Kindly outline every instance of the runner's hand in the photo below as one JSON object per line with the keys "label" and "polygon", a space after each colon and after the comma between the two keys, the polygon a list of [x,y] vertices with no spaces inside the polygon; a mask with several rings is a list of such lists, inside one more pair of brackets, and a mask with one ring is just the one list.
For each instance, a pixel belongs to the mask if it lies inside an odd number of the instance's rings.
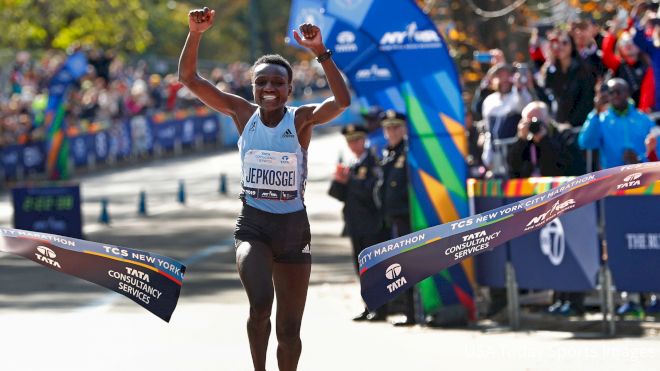
{"label": "runner's hand", "polygon": [[191,32],[201,33],[205,31],[210,28],[213,24],[214,17],[215,15],[215,11],[208,8],[207,6],[202,9],[194,9],[189,12],[189,28]]}
{"label": "runner's hand", "polygon": [[317,56],[323,54],[326,50],[322,40],[321,32],[319,27],[313,24],[307,23],[299,25],[300,34],[297,30],[293,30],[293,34],[295,39],[299,45],[304,47],[310,50]]}

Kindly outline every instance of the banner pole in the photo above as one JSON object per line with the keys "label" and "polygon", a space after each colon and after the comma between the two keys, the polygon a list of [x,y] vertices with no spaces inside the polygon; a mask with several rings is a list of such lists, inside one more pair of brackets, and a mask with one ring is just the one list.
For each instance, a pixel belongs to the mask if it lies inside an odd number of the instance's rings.
{"label": "banner pole", "polygon": [[607,242],[605,234],[605,220],[604,199],[600,199],[597,204],[598,232],[601,244],[601,270],[600,274],[601,300],[601,309],[603,316],[603,334],[612,337],[616,335],[616,327],[614,315],[614,299],[613,297],[615,289],[613,285],[611,272],[608,263],[609,259]]}
{"label": "banner pole", "polygon": [[[518,331],[520,328],[520,319],[518,294],[518,290],[515,273],[515,269],[510,259],[507,259],[505,273],[507,293],[507,302],[509,322],[512,331]],[[506,249],[509,249],[508,245]]]}

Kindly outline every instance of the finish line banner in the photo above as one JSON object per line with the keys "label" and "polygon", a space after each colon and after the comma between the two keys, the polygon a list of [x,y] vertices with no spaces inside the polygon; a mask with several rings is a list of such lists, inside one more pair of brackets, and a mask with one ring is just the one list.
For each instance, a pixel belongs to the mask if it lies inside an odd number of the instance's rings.
{"label": "finish line banner", "polygon": [[177,304],[186,267],[179,262],[167,257],[142,251],[49,234],[10,228],[0,228],[0,250],[26,258],[47,267],[100,285],[127,297],[162,319],[168,322]]}
{"label": "finish line banner", "polygon": [[380,307],[422,280],[436,273],[468,258],[493,249],[512,239],[543,227],[551,221],[564,213],[600,199],[616,191],[642,187],[660,179],[660,161],[617,167],[583,175],[549,191],[483,213],[419,231],[369,247],[361,252],[358,257],[362,296],[370,311]]}

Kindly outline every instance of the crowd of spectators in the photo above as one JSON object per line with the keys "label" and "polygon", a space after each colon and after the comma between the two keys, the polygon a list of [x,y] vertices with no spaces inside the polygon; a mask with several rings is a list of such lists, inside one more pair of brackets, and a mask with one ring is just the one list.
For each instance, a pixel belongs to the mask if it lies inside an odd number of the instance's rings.
{"label": "crowd of spectators", "polygon": [[[468,118],[473,123],[470,134],[470,163],[472,176],[487,178],[508,178],[541,174],[539,166],[554,170],[551,175],[580,175],[590,171],[654,158],[657,149],[652,146],[658,131],[648,114],[660,111],[660,20],[656,3],[639,2],[627,17],[616,17],[601,25],[587,15],[549,29],[534,28],[529,41],[529,54],[523,62],[507,63],[502,52],[496,49],[490,51],[490,67],[474,93]],[[523,113],[525,108],[541,107],[548,115],[532,125]],[[539,161],[540,143],[547,149],[544,161]],[[549,148],[563,156],[549,156]],[[592,150],[594,157],[588,156],[586,150]],[[528,161],[518,158],[524,154]],[[530,143],[533,156],[530,161]]]}
{"label": "crowd of spectators", "polygon": [[[529,54],[524,63],[507,63],[501,50],[491,50],[488,71],[473,95],[469,118],[474,120],[470,134],[470,154],[471,176],[487,178],[526,178],[532,176],[577,176],[591,171],[647,161],[657,161],[660,128],[657,124],[660,107],[660,13],[656,3],[640,1],[632,10],[629,16],[613,18],[602,26],[587,16],[547,30],[535,29],[529,41]],[[567,315],[584,313],[584,293],[556,292],[555,301],[548,309],[551,313]],[[639,295],[636,301],[627,301],[618,310],[620,315],[632,314],[643,319],[645,295]],[[657,300],[648,305],[646,310],[660,311],[660,304]]]}
{"label": "crowd of spectators", "polygon": [[[86,52],[88,59],[88,72],[70,92],[65,108],[65,118],[70,133],[93,131],[109,127],[130,116],[167,112],[203,106],[198,99],[179,83],[175,72],[162,74],[153,72],[148,64],[142,60],[130,64],[112,51],[90,50]],[[49,51],[37,56],[25,51],[17,52],[14,62],[0,69],[0,147],[12,144],[23,144],[31,141],[43,139],[45,134],[42,123],[48,100],[48,84],[50,79],[66,59],[66,53],[59,51]],[[237,62],[228,65],[218,66],[208,71],[202,71],[209,80],[223,89],[251,100],[250,64]],[[304,60],[294,64],[294,85],[293,98],[303,100],[312,98],[327,87],[326,82],[316,64]]]}

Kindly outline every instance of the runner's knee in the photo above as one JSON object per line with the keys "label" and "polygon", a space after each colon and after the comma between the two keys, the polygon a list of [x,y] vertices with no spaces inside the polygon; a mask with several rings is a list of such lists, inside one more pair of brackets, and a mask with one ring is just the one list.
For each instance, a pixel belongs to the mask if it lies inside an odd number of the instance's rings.
{"label": "runner's knee", "polygon": [[266,294],[264,296],[250,300],[250,318],[254,320],[262,320],[269,319],[271,315],[272,307],[272,296],[269,298]]}
{"label": "runner's knee", "polygon": [[280,343],[295,343],[300,341],[300,323],[294,322],[291,322],[283,324],[277,324],[276,328],[276,332],[277,338]]}

